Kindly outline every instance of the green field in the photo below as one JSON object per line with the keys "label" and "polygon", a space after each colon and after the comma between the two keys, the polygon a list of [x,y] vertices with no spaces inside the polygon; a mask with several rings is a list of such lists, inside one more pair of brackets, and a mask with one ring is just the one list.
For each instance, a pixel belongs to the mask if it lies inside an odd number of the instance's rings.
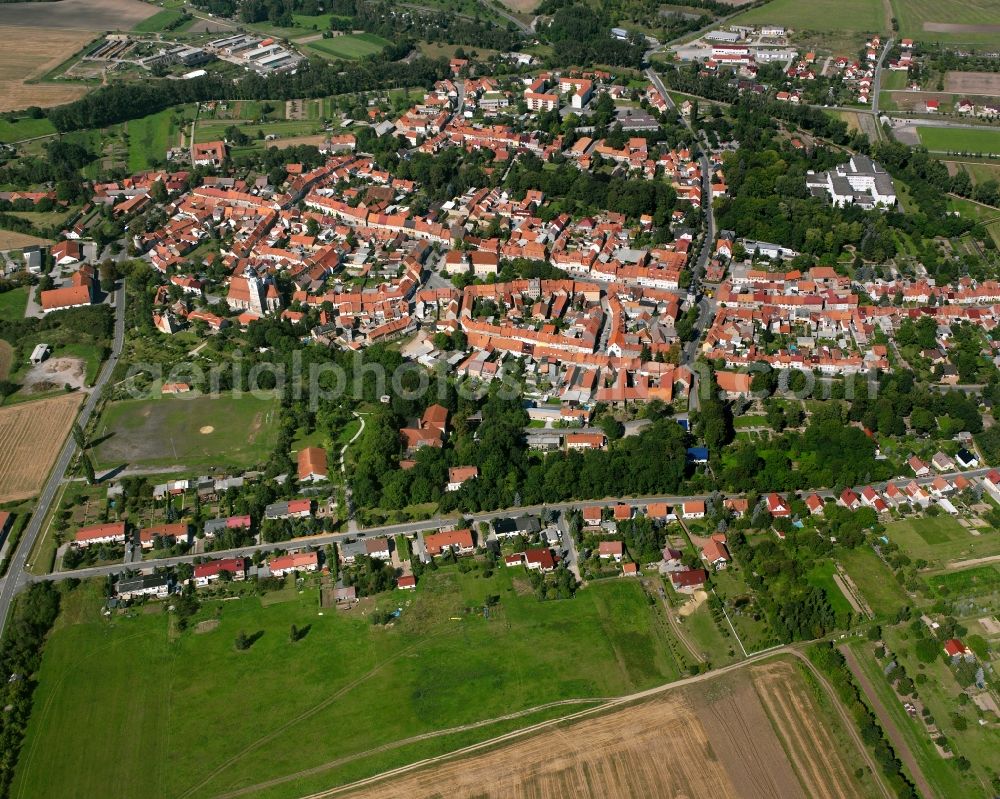
{"label": "green field", "polygon": [[847,598],[833,579],[836,570],[834,562],[830,560],[824,560],[816,563],[812,570],[806,575],[808,583],[823,590],[830,604],[839,617],[848,615],[853,610]]}
{"label": "green field", "polygon": [[[194,621],[219,621],[215,630],[177,632],[169,615],[158,611],[104,619],[99,614],[98,588],[88,585],[72,594],[45,651],[31,718],[12,797],[102,796],[111,784],[120,797],[211,796],[314,768],[314,772],[252,793],[255,797],[295,797],[406,762],[415,752],[390,750],[375,757],[361,755],[378,746],[421,733],[500,716],[560,699],[611,696],[674,680],[679,676],[661,627],[638,582],[612,581],[593,585],[570,600],[540,603],[513,580],[527,581],[505,569],[486,579],[449,568],[425,574],[416,593],[383,595],[383,606],[404,608],[401,618],[390,628],[374,628],[360,612],[318,611],[316,589],[290,593],[287,601],[263,605],[258,597],[206,604]],[[237,652],[233,642],[240,631],[263,634],[249,651]],[[421,753],[470,742],[468,735],[424,743]],[[501,598],[487,620],[478,609],[490,593]],[[289,645],[290,624],[310,628],[304,639]]]}
{"label": "green field", "polygon": [[912,38],[921,41],[937,41],[948,44],[995,45],[1000,35],[997,31],[929,31],[924,29],[924,23],[942,23],[950,25],[1000,25],[1000,3],[996,0],[891,0],[894,15],[900,23],[899,36]]}
{"label": "green field", "polygon": [[1000,130],[992,129],[984,129],[980,130],[926,127],[918,127],[917,131],[922,145],[932,152],[960,152],[1000,154]]}
{"label": "green field", "polygon": [[135,32],[148,32],[177,31],[183,29],[186,25],[180,25],[177,27],[171,27],[179,22],[185,16],[181,11],[168,9],[163,9],[152,16],[138,23],[133,29]]}
{"label": "green field", "polygon": [[892,617],[899,608],[909,603],[907,595],[890,570],[871,549],[860,547],[852,550],[845,550],[838,553],[838,559],[855,584],[858,590],[876,615]]}
{"label": "green field", "polygon": [[14,122],[0,119],[0,142],[12,142],[51,134],[55,133],[55,128],[48,118],[35,119],[31,118],[22,118]]}
{"label": "green field", "polygon": [[275,422],[277,403],[273,397],[255,397],[249,394],[241,397],[221,396],[166,397],[146,400],[126,400],[109,405],[103,415],[95,439],[106,437],[94,450],[98,464],[111,468],[122,464],[156,466],[177,464],[200,468],[210,466],[248,467],[265,461],[274,447],[277,433]]}
{"label": "green field", "polygon": [[379,52],[391,42],[373,34],[366,33],[362,34],[350,34],[329,39],[322,39],[309,43],[308,47],[321,55],[339,59],[355,60]]}
{"label": "green field", "polygon": [[837,52],[841,52],[852,43],[863,43],[862,33],[884,33],[886,22],[881,0],[812,0],[806,3],[799,0],[773,0],[763,5],[744,12],[729,20],[732,24],[771,24],[782,25],[794,31],[794,38]]}
{"label": "green field", "polygon": [[913,559],[924,559],[931,568],[940,568],[952,561],[983,557],[1000,554],[1000,533],[988,528],[980,531],[980,535],[974,535],[949,516],[943,514],[936,517],[922,517],[909,519],[887,524],[885,535]]}
{"label": "green field", "polygon": [[1000,585],[1000,565],[990,564],[957,571],[951,571],[930,575],[925,578],[927,583],[939,596],[950,597],[976,595],[994,592]]}
{"label": "green field", "polygon": [[24,315],[29,293],[29,288],[24,286],[0,293],[0,320],[11,320],[22,319]]}
{"label": "green field", "polygon": [[177,144],[176,128],[174,120],[178,112],[172,109],[127,122],[128,140],[128,169],[133,173],[150,169],[165,162],[167,150],[173,145]]}
{"label": "green field", "polygon": [[984,222],[986,229],[999,247],[1000,245],[1000,216],[994,208],[975,203],[971,201],[959,199],[954,197],[948,197],[948,210],[953,211],[958,211],[961,215]]}
{"label": "green field", "polygon": [[[922,772],[940,797],[986,797],[990,795],[978,781],[970,776],[965,779],[951,766],[951,762],[940,757],[922,721],[909,717],[881,671],[883,665],[873,656],[871,643],[854,643],[851,647],[866,675],[919,763]],[[939,660],[929,666],[928,680],[920,689],[920,693],[931,707],[935,721],[950,740],[955,740],[955,733],[948,721],[947,713],[937,713],[938,707],[951,707],[954,703],[941,700],[942,693],[956,685],[953,678],[944,672],[947,667]],[[886,628],[886,642],[898,656],[902,650],[904,663],[908,674],[915,675],[928,667],[918,669],[914,658],[905,657],[909,647],[901,646],[896,629]],[[994,739],[994,733],[985,734],[970,722],[967,734],[981,737],[984,744]],[[974,753],[962,746],[961,750],[971,759]]]}

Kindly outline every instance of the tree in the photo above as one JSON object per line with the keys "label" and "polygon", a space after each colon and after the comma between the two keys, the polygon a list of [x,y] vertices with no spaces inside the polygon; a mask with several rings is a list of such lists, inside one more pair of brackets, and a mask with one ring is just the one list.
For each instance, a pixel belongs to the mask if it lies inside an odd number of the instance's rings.
{"label": "tree", "polygon": [[84,453],[81,457],[81,465],[88,484],[93,485],[96,483],[96,476],[93,464],[89,456]]}
{"label": "tree", "polygon": [[244,631],[240,631],[235,640],[235,645],[237,650],[242,651],[249,649],[252,643],[251,639],[246,635]]}

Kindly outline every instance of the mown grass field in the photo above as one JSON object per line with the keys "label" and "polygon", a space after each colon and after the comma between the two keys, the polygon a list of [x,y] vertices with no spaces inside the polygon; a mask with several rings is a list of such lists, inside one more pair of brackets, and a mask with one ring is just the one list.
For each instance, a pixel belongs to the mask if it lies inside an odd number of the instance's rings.
{"label": "mown grass field", "polygon": [[838,553],[838,560],[845,569],[868,604],[877,616],[892,617],[899,608],[910,602],[903,588],[895,579],[892,573],[871,549],[859,547],[853,550],[845,550]]}
{"label": "mown grass field", "polygon": [[391,42],[369,32],[363,34],[350,34],[329,39],[322,39],[309,43],[308,47],[321,55],[334,58],[353,60],[379,52]]}
{"label": "mown grass field", "polygon": [[763,5],[746,11],[729,20],[733,24],[769,24],[782,25],[792,30],[796,39],[839,53],[849,52],[848,48],[859,42],[863,45],[863,34],[882,32],[886,25],[884,12],[881,0],[813,0],[807,3],[796,0],[773,0]]}
{"label": "mown grass field", "polygon": [[185,26],[173,27],[185,16],[181,11],[169,9],[163,9],[152,16],[138,23],[133,29],[135,32],[149,32],[176,31],[181,29]]}
{"label": "mown grass field", "polygon": [[[559,699],[610,696],[673,680],[679,675],[639,584],[615,580],[589,587],[570,600],[540,603],[505,569],[486,579],[449,568],[427,574],[414,594],[387,594],[382,605],[404,608],[400,620],[391,628],[374,628],[359,611],[319,613],[317,591],[311,588],[265,608],[257,597],[204,605],[195,621],[218,620],[211,632],[176,632],[167,613],[158,612],[101,618],[99,588],[88,585],[73,594],[46,647],[35,704],[12,797],[102,795],[109,784],[122,796],[213,796],[347,758],[343,763],[251,795],[288,798],[400,764],[403,753],[391,751],[374,758],[351,758],[380,745],[424,732],[497,717]],[[233,642],[240,631],[263,634],[250,650],[238,653]],[[488,594],[500,595],[499,606],[486,619],[478,609]],[[290,624],[310,629],[294,646],[288,641]],[[459,744],[453,737],[437,746]]]}
{"label": "mown grass field", "polygon": [[0,320],[4,320],[9,321],[23,318],[28,298],[29,287],[23,286],[4,292],[0,293]]}
{"label": "mown grass field", "polygon": [[983,557],[1000,554],[1000,533],[990,529],[981,530],[979,535],[974,535],[949,516],[943,514],[936,517],[924,517],[901,520],[887,525],[885,535],[912,558],[926,560],[930,568],[943,568],[948,562]]}
{"label": "mown grass field", "polygon": [[173,121],[177,112],[169,109],[158,113],[131,121],[127,124],[128,140],[128,168],[133,173],[149,169],[156,165],[162,165],[166,159],[166,154],[171,145],[176,143],[176,128]]}
{"label": "mown grass field", "polygon": [[830,560],[825,560],[817,563],[807,575],[808,583],[823,590],[834,611],[840,616],[845,616],[853,611],[849,602],[832,577],[836,572],[834,563]]}
{"label": "mown grass field", "polygon": [[891,0],[893,13],[900,25],[899,36],[913,38],[924,42],[935,41],[952,44],[995,45],[998,40],[998,31],[988,29],[981,30],[926,30],[925,23],[953,27],[997,26],[1000,22],[1000,4],[995,0]]}
{"label": "mown grass field", "polygon": [[200,396],[184,396],[115,402],[107,406],[95,438],[107,437],[95,448],[95,458],[101,466],[110,468],[124,463],[141,466],[171,465],[248,467],[266,460],[274,445],[277,433],[275,422],[277,402],[273,397],[223,395],[218,397]]}
{"label": "mown grass field", "polygon": [[12,142],[51,134],[55,132],[55,128],[47,118],[38,119],[28,118],[20,118],[13,122],[0,119],[0,142]]}
{"label": "mown grass field", "polygon": [[940,152],[962,152],[1000,154],[1000,130],[992,129],[985,129],[981,130],[926,127],[918,127],[917,131],[921,144],[931,151]]}

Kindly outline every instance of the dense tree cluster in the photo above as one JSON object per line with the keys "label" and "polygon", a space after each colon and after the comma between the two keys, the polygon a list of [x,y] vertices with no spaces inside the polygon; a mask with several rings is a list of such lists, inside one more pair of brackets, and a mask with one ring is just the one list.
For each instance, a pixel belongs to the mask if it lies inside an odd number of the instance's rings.
{"label": "dense tree cluster", "polygon": [[48,116],[59,132],[102,127],[155,113],[177,104],[217,100],[280,99],[305,98],[404,86],[428,86],[448,74],[447,63],[443,60],[421,58],[406,62],[396,61],[410,50],[407,44],[389,47],[380,54],[349,64],[316,60],[303,63],[294,74],[286,73],[264,76],[252,72],[236,81],[216,75],[208,75],[190,80],[152,80],[140,82],[113,82],[74,102],[48,110]]}
{"label": "dense tree cluster", "polygon": [[542,33],[553,45],[553,60],[556,65],[579,65],[602,64],[640,68],[648,45],[642,33],[633,33],[625,40],[619,40],[611,35],[613,20],[607,9],[578,3],[573,3],[559,7]]}
{"label": "dense tree cluster", "polygon": [[0,763],[0,797],[8,796],[24,734],[31,712],[33,694],[36,684],[34,676],[40,665],[45,638],[59,612],[60,594],[51,582],[33,583],[16,599],[0,645],[0,702],[5,710],[0,716],[0,749],[3,753]]}

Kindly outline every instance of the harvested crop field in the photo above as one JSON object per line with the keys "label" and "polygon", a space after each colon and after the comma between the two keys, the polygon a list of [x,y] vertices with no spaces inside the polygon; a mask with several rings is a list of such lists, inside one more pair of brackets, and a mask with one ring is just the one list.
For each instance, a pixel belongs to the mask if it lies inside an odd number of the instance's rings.
{"label": "harvested crop field", "polygon": [[946,73],[945,82],[946,91],[964,95],[995,96],[1000,96],[1000,74],[989,72],[964,72],[950,71]]}
{"label": "harvested crop field", "polygon": [[[386,781],[322,795],[370,799],[425,799],[447,796],[451,799],[500,798],[574,799],[584,797],[615,799],[656,796],[681,797],[688,799],[850,797],[865,795],[819,718],[797,667],[783,661],[733,672],[728,675],[665,693],[644,703],[548,729],[515,742]],[[769,714],[776,693],[783,703],[780,714]],[[786,748],[804,769],[797,778]],[[819,762],[799,761],[806,750]],[[823,777],[838,780],[836,785],[822,784]]]}
{"label": "harvested crop field", "polygon": [[[25,81],[37,79],[56,67],[79,50],[93,38],[92,34],[84,31],[56,30],[10,26],[5,5],[1,18],[6,25],[0,26],[0,35],[5,43],[0,53],[0,111],[17,110],[33,105],[48,107],[74,100],[86,93],[88,88],[80,85],[43,83],[29,84]],[[50,3],[36,3],[35,6],[50,6]]]}
{"label": "harvested crop field", "polygon": [[977,25],[964,24],[942,23],[924,22],[923,29],[928,32],[950,33],[967,34],[989,34],[1000,33],[1000,25],[989,24]]}
{"label": "harvested crop field", "polygon": [[[157,7],[137,0],[58,0],[54,2],[32,2],[4,4],[2,15],[4,25],[26,27],[97,32],[118,30],[125,31],[131,30],[137,23],[157,13]],[[38,49],[45,52],[44,47]],[[25,40],[31,41],[26,35]]]}
{"label": "harvested crop field", "polygon": [[39,492],[63,445],[82,399],[82,393],[72,393],[52,398],[0,408],[0,460],[0,502],[23,499],[33,496]]}
{"label": "harvested crop field", "polygon": [[7,341],[0,340],[0,380],[6,379],[10,372],[13,356],[13,349]]}

